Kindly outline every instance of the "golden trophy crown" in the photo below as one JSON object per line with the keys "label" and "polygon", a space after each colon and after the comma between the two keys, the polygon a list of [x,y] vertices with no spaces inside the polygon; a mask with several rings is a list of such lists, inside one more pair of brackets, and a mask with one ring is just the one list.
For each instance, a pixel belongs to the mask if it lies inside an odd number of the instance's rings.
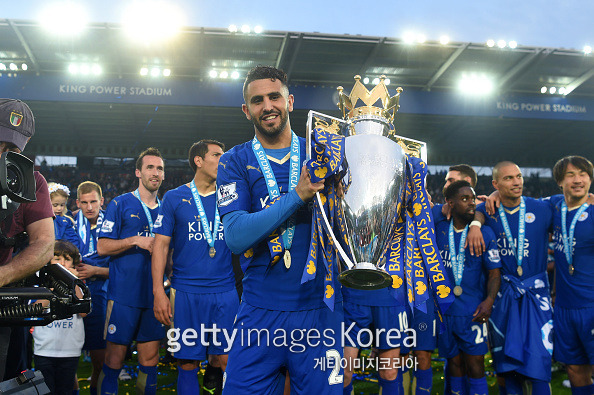
{"label": "golden trophy crown", "polygon": [[[373,115],[382,117],[386,119],[392,124],[395,114],[399,107],[399,103],[400,93],[404,90],[398,86],[396,95],[390,96],[385,82],[386,76],[382,75],[378,83],[370,92],[361,81],[361,77],[357,74],[354,78],[356,82],[348,96],[343,92],[344,88],[340,85],[337,89],[339,93],[339,103],[337,104],[342,113],[344,119],[351,119],[363,115]],[[365,106],[355,107],[359,99],[363,102]],[[373,105],[379,100],[381,100],[382,108]]]}

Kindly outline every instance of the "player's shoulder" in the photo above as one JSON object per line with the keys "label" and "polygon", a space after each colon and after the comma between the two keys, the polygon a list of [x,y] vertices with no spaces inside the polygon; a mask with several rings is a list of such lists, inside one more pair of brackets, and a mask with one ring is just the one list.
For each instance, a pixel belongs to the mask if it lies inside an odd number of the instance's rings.
{"label": "player's shoulder", "polygon": [[74,221],[69,217],[61,216],[62,215],[57,215],[56,217],[56,221],[61,223],[65,225],[66,226],[72,226],[74,225]]}
{"label": "player's shoulder", "polygon": [[76,225],[76,221],[72,217],[68,215],[64,215],[64,218],[69,221],[70,221],[71,226],[72,225]]}
{"label": "player's shoulder", "polygon": [[115,197],[111,200],[108,206],[108,211],[111,207],[112,210],[121,210],[127,207],[131,204],[133,204],[133,200],[131,199],[136,199],[133,194],[132,192],[128,192]]}
{"label": "player's shoulder", "polygon": [[253,157],[253,153],[251,145],[251,141],[247,141],[247,142],[234,146],[222,155],[219,161],[219,167],[225,168],[229,165],[236,163],[247,162],[250,157],[250,153]]}
{"label": "player's shoulder", "polygon": [[492,228],[486,225],[483,225],[481,228],[483,239],[487,242],[491,240],[496,240],[496,236],[494,230],[493,232]]}
{"label": "player's shoulder", "polygon": [[189,188],[186,184],[182,184],[176,188],[169,190],[165,193],[163,197],[163,201],[170,200],[178,200],[182,198],[183,196],[184,198],[188,195],[191,195],[191,192]]}

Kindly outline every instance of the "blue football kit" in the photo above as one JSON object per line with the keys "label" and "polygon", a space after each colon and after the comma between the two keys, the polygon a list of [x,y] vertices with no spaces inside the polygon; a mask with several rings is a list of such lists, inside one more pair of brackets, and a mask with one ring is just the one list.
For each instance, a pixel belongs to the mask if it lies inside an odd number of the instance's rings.
{"label": "blue football kit", "polygon": [[[446,330],[438,336],[439,352],[442,357],[449,359],[463,352],[470,355],[484,355],[487,351],[487,330],[486,323],[472,322],[474,313],[479,304],[484,301],[487,295],[487,285],[488,271],[501,268],[501,262],[493,231],[487,226],[482,227],[482,233],[486,248],[482,255],[478,256],[471,255],[468,247],[464,248],[461,244],[465,242],[467,230],[459,230],[452,228],[453,248],[450,245],[450,227],[451,221],[443,221],[436,225],[436,241],[450,278],[454,279],[457,288],[461,290],[459,296],[454,289],[456,296],[455,301],[444,314]],[[452,249],[456,255],[452,258]]]}
{"label": "blue football kit", "polygon": [[[130,344],[133,340],[142,341],[152,341],[162,339],[165,335],[164,326],[154,318],[151,267],[151,256],[149,252],[138,247],[133,247],[120,254],[110,257],[110,269],[107,295],[108,299],[106,325],[104,334],[107,340],[119,344]],[[126,193],[113,199],[108,206],[98,238],[123,239],[135,236],[152,237],[150,224],[154,223],[158,217],[159,207],[147,208],[150,219],[150,223],[143,206],[138,198],[132,193]]]}
{"label": "blue football kit", "polygon": [[[283,389],[284,377],[280,372],[282,368],[288,369],[291,379],[291,392],[299,394],[342,394],[342,371],[340,367],[343,346],[340,335],[343,319],[341,291],[336,276],[338,270],[333,270],[332,285],[324,286],[325,275],[322,264],[315,278],[302,284],[302,277],[309,251],[312,222],[312,203],[303,203],[295,190],[289,191],[290,178],[297,182],[290,163],[297,162],[299,171],[305,158],[305,139],[298,138],[299,156],[293,158],[290,149],[264,150],[270,167],[264,170],[273,173],[275,180],[266,179],[255,153],[253,141],[234,147],[221,157],[217,177],[218,190],[217,195],[219,210],[225,224],[226,239],[233,252],[242,254],[242,266],[245,270],[242,300],[234,327],[238,332],[229,355],[229,360],[225,374],[224,394],[271,394]],[[252,245],[235,248],[228,221],[240,213],[246,216],[268,215],[288,201],[292,210],[286,214],[294,226],[289,265],[283,259],[271,265],[271,255],[265,235]],[[280,198],[270,206],[270,186],[280,188]],[[334,297],[333,312],[324,302],[324,295]],[[307,335],[322,334],[308,342]]]}
{"label": "blue football kit", "polygon": [[[223,226],[215,216],[216,204],[216,192],[199,197],[210,231],[207,236],[203,228],[202,216],[197,208],[190,186],[183,185],[166,193],[164,197],[159,216],[155,223],[154,232],[171,238],[171,246],[173,250],[172,285],[173,328],[182,334],[191,329],[196,331],[198,339],[202,339],[202,328],[209,329],[216,327],[231,334],[232,327],[239,305],[231,259],[231,252],[225,244]],[[189,346],[180,341],[180,350],[174,354],[176,358],[192,360],[204,360],[209,355],[227,354],[230,346],[221,332],[213,342],[212,332],[206,332],[204,338],[207,342],[197,341],[195,346]],[[209,237],[214,249],[214,255],[210,255]]]}
{"label": "blue football kit", "polygon": [[[548,238],[552,223],[552,211],[549,202],[522,196],[523,203],[516,207],[501,206],[501,210],[491,215],[487,214],[484,204],[477,206],[477,210],[485,214],[485,224],[494,230],[502,262],[502,282],[490,320],[490,340],[495,370],[500,374],[513,371],[533,379],[547,382],[551,380],[552,328],[552,310],[549,293],[549,286],[547,274]],[[523,243],[518,241],[518,234],[522,229],[524,233]],[[523,249],[520,267],[517,257],[520,249]],[[506,222],[512,241],[506,236]],[[521,215],[525,219],[520,223]]]}
{"label": "blue football kit", "polygon": [[[91,313],[84,317],[85,331],[85,343],[83,348],[87,350],[103,349],[106,347],[105,340],[103,335],[106,316],[108,279],[106,278],[97,276],[86,279],[86,283],[91,293],[92,307]],[[98,236],[105,214],[105,210],[100,210],[96,225],[91,225],[88,220],[84,217],[81,211],[77,214],[75,229],[80,241],[81,262],[90,265],[100,267],[109,267],[110,256],[100,256],[97,252],[97,246]]]}
{"label": "blue football kit", "polygon": [[75,231],[74,227],[74,223],[70,217],[56,215],[54,219],[54,226],[55,240],[62,240],[67,241],[71,243],[80,250],[80,240]]}
{"label": "blue football kit", "polygon": [[[554,246],[556,274],[556,298],[554,316],[555,327],[554,334],[555,347],[554,352],[555,359],[566,364],[576,365],[587,364],[594,364],[594,286],[594,264],[594,206],[589,206],[569,209],[563,214],[564,199],[555,202],[551,199],[553,206]],[[563,217],[565,217],[565,233],[563,229]],[[564,232],[566,236],[566,241],[562,240]]]}

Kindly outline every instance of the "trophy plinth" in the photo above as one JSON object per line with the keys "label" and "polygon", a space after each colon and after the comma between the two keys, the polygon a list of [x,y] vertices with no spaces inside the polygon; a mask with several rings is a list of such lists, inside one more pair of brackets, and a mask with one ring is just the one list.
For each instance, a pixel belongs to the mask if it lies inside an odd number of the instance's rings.
{"label": "trophy plinth", "polygon": [[367,290],[374,290],[389,287],[392,283],[392,278],[388,273],[381,269],[377,268],[374,264],[366,262],[359,262],[361,263],[356,263],[352,269],[344,271],[338,277],[340,282],[345,286],[356,289]]}

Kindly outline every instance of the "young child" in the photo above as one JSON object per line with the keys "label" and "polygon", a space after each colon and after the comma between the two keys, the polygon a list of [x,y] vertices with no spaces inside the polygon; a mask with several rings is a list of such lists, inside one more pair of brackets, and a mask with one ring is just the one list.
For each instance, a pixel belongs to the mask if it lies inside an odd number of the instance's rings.
{"label": "young child", "polygon": [[73,244],[76,248],[80,248],[80,240],[74,229],[74,221],[71,217],[67,216],[67,203],[70,193],[69,188],[61,184],[53,182],[49,182],[48,185],[53,211],[55,216],[54,220],[55,240],[66,240]]}
{"label": "young child", "polygon": [[[73,394],[73,385],[84,340],[84,326],[82,317],[87,314],[79,314],[69,318],[55,321],[45,326],[33,327],[35,369],[41,371],[52,394]],[[54,256],[51,261],[52,264],[60,264],[77,276],[76,266],[80,261],[80,255],[78,249],[71,243],[61,240],[55,241]],[[82,292],[77,288],[77,296],[82,297]]]}

